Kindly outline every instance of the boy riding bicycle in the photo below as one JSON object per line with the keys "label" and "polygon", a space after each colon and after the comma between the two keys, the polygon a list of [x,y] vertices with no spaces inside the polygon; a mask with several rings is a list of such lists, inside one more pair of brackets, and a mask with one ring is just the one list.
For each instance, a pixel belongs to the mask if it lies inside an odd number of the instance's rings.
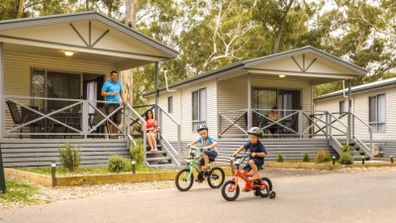
{"label": "boy riding bicycle", "polygon": [[196,144],[198,144],[204,149],[198,162],[199,162],[198,170],[202,172],[202,166],[204,166],[203,170],[207,170],[209,167],[209,161],[214,161],[217,156],[217,142],[215,138],[215,137],[208,135],[208,128],[206,124],[201,124],[197,126],[197,131],[200,136],[199,138],[188,145],[188,147],[190,147]]}
{"label": "boy riding bicycle", "polygon": [[253,169],[253,174],[252,178],[254,179],[258,179],[261,177],[258,173],[258,167],[260,167],[264,165],[264,158],[267,154],[267,152],[264,146],[261,142],[260,140],[263,136],[261,129],[257,127],[253,127],[248,131],[249,141],[249,142],[237,149],[233,156],[235,156],[241,152],[243,150],[248,151],[250,152],[250,156],[248,162],[244,168],[245,171],[248,172]]}

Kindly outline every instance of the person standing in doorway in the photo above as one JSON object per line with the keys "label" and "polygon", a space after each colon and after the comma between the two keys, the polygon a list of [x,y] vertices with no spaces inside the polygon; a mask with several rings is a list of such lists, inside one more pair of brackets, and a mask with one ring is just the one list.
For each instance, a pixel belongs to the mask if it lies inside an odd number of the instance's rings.
{"label": "person standing in doorway", "polygon": [[[123,103],[126,103],[127,100],[123,91],[122,85],[119,80],[118,72],[113,70],[110,74],[111,78],[111,79],[106,81],[103,85],[101,92],[101,95],[106,98],[105,99],[106,102],[105,107],[107,115],[111,114],[114,111]],[[118,126],[120,125],[121,121],[121,109],[116,112],[116,113],[112,115],[112,116],[108,118]],[[117,127],[112,124],[111,122],[107,122],[107,124],[108,130],[110,134],[110,138],[118,138],[118,137],[114,135],[112,135],[117,133]]]}

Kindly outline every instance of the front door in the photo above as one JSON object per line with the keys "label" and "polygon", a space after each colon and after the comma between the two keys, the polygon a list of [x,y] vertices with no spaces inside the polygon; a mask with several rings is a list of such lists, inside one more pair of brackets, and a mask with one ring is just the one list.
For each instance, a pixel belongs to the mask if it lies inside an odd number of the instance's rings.
{"label": "front door", "polygon": [[[253,115],[253,126],[258,126],[263,119],[264,118],[257,114],[267,115],[272,108],[276,107],[280,110],[279,114],[281,118],[286,116],[292,113],[292,110],[297,110],[301,109],[301,97],[300,90],[276,89],[254,88],[252,92],[252,109],[259,109]],[[293,121],[293,117],[289,117],[287,122],[290,122],[290,125],[294,125]]]}

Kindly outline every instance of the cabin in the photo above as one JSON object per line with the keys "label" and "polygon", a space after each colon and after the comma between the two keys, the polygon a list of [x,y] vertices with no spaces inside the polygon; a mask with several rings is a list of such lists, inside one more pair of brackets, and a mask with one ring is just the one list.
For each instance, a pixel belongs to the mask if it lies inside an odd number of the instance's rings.
{"label": "cabin", "polygon": [[[165,110],[173,117],[174,121],[170,121],[167,117],[157,116],[162,126],[172,130],[162,132],[172,145],[181,144],[180,151],[182,152],[186,144],[191,142],[197,137],[196,126],[204,122],[208,125],[210,134],[218,138],[220,152],[223,160],[246,141],[247,130],[255,125],[263,129],[265,135],[264,142],[270,152],[269,159],[276,159],[277,154],[282,154],[287,159],[302,159],[304,153],[309,153],[312,158],[318,149],[326,149],[337,154],[341,151],[342,143],[357,143],[364,149],[368,157],[372,157],[370,143],[363,143],[358,136],[353,134],[352,120],[355,116],[347,105],[343,114],[333,114],[329,110],[315,108],[312,88],[316,85],[338,81],[347,81],[349,88],[352,79],[366,75],[366,70],[311,46],[303,47],[258,58],[239,62],[169,85],[169,87],[145,93],[149,105],[156,104]],[[278,118],[274,120],[268,117],[270,112],[276,113]],[[369,131],[369,126],[354,133],[359,134],[363,131]],[[352,96],[350,91],[347,91],[348,98]]]}
{"label": "cabin", "polygon": [[110,138],[106,126],[113,123],[109,118],[115,113],[107,114],[103,110],[105,103],[99,92],[104,81],[109,78],[110,71],[115,70],[120,72],[148,64],[154,63],[158,66],[159,62],[171,59],[177,56],[178,52],[112,19],[95,12],[78,13],[12,20],[5,20],[0,23],[0,146],[5,167],[36,166],[48,166],[53,162],[59,162],[59,149],[69,143],[74,147],[79,148],[82,156],[82,165],[104,165],[110,156],[117,154],[131,157],[128,147],[135,141],[130,132],[131,124],[136,120],[140,120],[140,126],[144,121],[138,112],[128,103],[117,108],[122,111],[123,120],[117,131]]}

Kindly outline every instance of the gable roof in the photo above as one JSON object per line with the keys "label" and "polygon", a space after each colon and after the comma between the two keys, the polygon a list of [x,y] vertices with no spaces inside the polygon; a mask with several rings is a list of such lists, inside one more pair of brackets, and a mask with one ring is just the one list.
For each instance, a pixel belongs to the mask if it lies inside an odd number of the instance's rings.
{"label": "gable roof", "polygon": [[177,56],[178,52],[171,48],[166,46],[159,42],[148,37],[141,33],[136,31],[125,25],[113,19],[93,11],[85,12],[67,14],[63,14],[30,18],[14,19],[0,21],[0,31],[5,31],[26,28],[36,27],[48,25],[52,25],[62,23],[67,23],[83,21],[90,20],[95,20],[100,22],[145,44],[149,45],[165,54],[165,58],[173,58]]}
{"label": "gable roof", "polygon": [[[217,77],[228,72],[246,69],[247,70],[253,68],[257,65],[267,63],[289,57],[306,53],[308,53],[322,57],[330,61],[353,71],[355,76],[359,76],[366,75],[367,71],[363,68],[356,65],[343,60],[335,56],[318,49],[309,45],[304,47],[290,50],[253,59],[237,62],[218,69],[201,74],[170,85],[169,88],[181,87],[182,86],[199,80],[206,79],[212,79]],[[151,91],[144,94],[144,96],[148,96],[154,94],[154,91]],[[160,91],[166,90],[165,88],[161,88]]]}
{"label": "gable roof", "polygon": [[[354,93],[360,92],[362,91],[374,89],[388,86],[395,85],[396,85],[396,77],[392,78],[390,78],[378,81],[368,83],[360,85],[355,86],[351,88],[351,92]],[[344,94],[342,93],[347,93],[348,91],[348,89],[343,89],[341,90],[335,91],[330,93],[319,96],[315,98],[313,99],[315,100],[319,100],[334,97],[339,96]]]}

